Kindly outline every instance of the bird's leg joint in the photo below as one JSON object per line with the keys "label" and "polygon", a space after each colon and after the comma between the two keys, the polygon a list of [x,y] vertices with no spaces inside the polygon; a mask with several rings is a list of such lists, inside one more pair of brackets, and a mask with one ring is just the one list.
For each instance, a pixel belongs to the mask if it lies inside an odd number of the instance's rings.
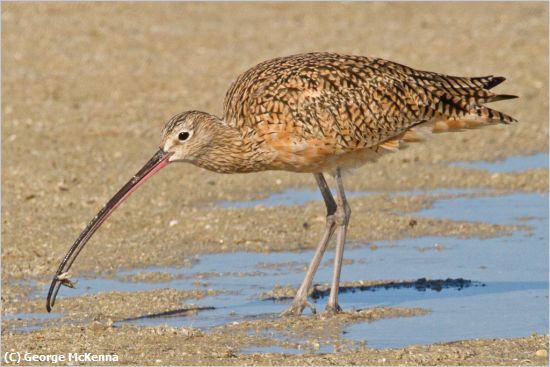
{"label": "bird's leg joint", "polygon": [[348,201],[344,201],[341,205],[338,205],[335,215],[334,214],[335,223],[340,226],[347,226],[349,222],[349,220],[351,216],[351,208],[347,202]]}
{"label": "bird's leg joint", "polygon": [[335,213],[331,214],[327,214],[326,219],[326,227],[329,228],[333,227],[336,223],[337,222],[336,215]]}

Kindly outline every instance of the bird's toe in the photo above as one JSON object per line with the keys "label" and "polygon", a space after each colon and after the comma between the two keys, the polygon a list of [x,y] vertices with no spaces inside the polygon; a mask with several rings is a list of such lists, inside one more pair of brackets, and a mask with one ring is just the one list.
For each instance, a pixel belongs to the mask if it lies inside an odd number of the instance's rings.
{"label": "bird's toe", "polygon": [[314,315],[316,312],[316,308],[306,300],[294,300],[292,304],[284,311],[279,315],[282,316],[300,316],[305,308],[308,307],[312,312]]}
{"label": "bird's toe", "polygon": [[337,304],[333,305],[331,304],[327,304],[327,305],[324,312],[323,311],[323,315],[327,316],[331,316],[343,312],[342,308]]}

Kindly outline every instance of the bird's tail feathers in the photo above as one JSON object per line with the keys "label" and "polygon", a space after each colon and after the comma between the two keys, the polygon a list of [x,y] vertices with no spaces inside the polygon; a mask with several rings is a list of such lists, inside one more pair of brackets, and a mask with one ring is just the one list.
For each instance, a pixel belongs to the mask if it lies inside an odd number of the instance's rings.
{"label": "bird's tail feathers", "polygon": [[477,86],[486,89],[490,89],[500,84],[506,80],[506,78],[501,76],[497,76],[489,75],[490,76],[479,77],[469,78],[472,83]]}
{"label": "bird's tail feathers", "polygon": [[405,147],[403,143],[423,141],[435,133],[463,131],[467,129],[473,129],[500,123],[509,124],[518,121],[513,117],[483,105],[487,103],[518,98],[516,95],[498,94],[488,90],[503,82],[505,77],[491,76],[468,78],[446,77],[445,82],[432,88],[431,93],[434,98],[426,113],[424,120],[410,127],[396,136],[382,142],[378,146],[386,151],[396,151]]}
{"label": "bird's tail feathers", "polygon": [[469,129],[475,129],[490,125],[501,123],[509,124],[517,121],[516,119],[499,111],[483,106],[476,106],[475,110],[460,117],[448,117],[441,115],[437,115],[429,120],[420,123],[408,129],[396,136],[381,143],[379,147],[387,151],[396,151],[401,149],[408,143],[420,142],[429,139],[434,133],[453,132],[457,132]]}

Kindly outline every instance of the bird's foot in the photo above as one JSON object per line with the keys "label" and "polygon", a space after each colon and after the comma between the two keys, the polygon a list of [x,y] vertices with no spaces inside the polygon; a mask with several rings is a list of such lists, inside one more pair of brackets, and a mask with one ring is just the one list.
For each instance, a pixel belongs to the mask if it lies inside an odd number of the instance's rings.
{"label": "bird's foot", "polygon": [[295,298],[291,305],[284,311],[279,315],[282,316],[300,316],[303,312],[304,308],[308,307],[312,312],[314,314],[316,313],[316,309],[313,305],[308,302],[306,298]]}
{"label": "bird's foot", "polygon": [[336,303],[337,304],[327,304],[324,312],[323,313],[324,316],[332,316],[336,314],[341,313],[343,312],[342,308]]}

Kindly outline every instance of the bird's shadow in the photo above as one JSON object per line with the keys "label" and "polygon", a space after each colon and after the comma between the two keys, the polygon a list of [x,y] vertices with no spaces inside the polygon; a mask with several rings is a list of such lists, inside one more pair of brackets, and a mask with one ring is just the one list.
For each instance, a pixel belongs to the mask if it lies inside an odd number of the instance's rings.
{"label": "bird's shadow", "polygon": [[158,313],[155,313],[132,317],[119,320],[119,322],[125,322],[143,320],[145,319],[164,318],[188,316],[194,315],[201,311],[215,310],[215,307],[209,306],[204,306],[202,307],[191,307],[176,309]]}
{"label": "bird's shadow", "polygon": [[[360,291],[374,291],[384,289],[399,289],[410,288],[422,292],[429,290],[439,292],[445,289],[453,288],[459,290],[473,286],[486,286],[483,283],[462,278],[432,279],[420,278],[416,280],[404,281],[391,281],[369,285],[346,285],[339,287],[339,293],[354,293]],[[310,295],[311,298],[315,300],[328,296],[330,292],[330,286],[323,284],[315,284]]]}
{"label": "bird's shadow", "polygon": [[[415,289],[421,292],[428,290],[439,292],[444,289],[453,288],[459,290],[473,286],[486,286],[483,283],[461,278],[434,279],[420,278],[415,280],[401,281],[390,281],[373,284],[368,284],[340,285],[339,289],[339,293],[350,293],[370,291],[373,292],[378,290],[397,289]],[[330,285],[326,284],[315,284],[310,291],[308,297],[316,301],[330,295]],[[274,296],[262,298],[262,301],[285,301],[293,298],[292,296],[284,295],[278,296]]]}
{"label": "bird's shadow", "polygon": [[[366,285],[341,285],[339,289],[339,293],[350,293],[381,290],[386,289],[415,289],[421,292],[428,290],[439,292],[444,289],[451,288],[459,290],[473,286],[486,286],[483,283],[461,278],[434,279],[418,278],[420,279],[405,281],[390,281]],[[149,319],[186,317],[195,315],[199,312],[215,310],[216,308],[212,306],[198,306],[194,307],[181,308],[157,313],[147,314],[123,319],[118,322],[129,322]],[[330,285],[326,284],[315,284],[310,291],[309,298],[315,301],[328,296],[330,292]],[[274,301],[278,302],[293,299],[293,297],[285,295],[286,296],[277,296],[262,298],[261,301]]]}

